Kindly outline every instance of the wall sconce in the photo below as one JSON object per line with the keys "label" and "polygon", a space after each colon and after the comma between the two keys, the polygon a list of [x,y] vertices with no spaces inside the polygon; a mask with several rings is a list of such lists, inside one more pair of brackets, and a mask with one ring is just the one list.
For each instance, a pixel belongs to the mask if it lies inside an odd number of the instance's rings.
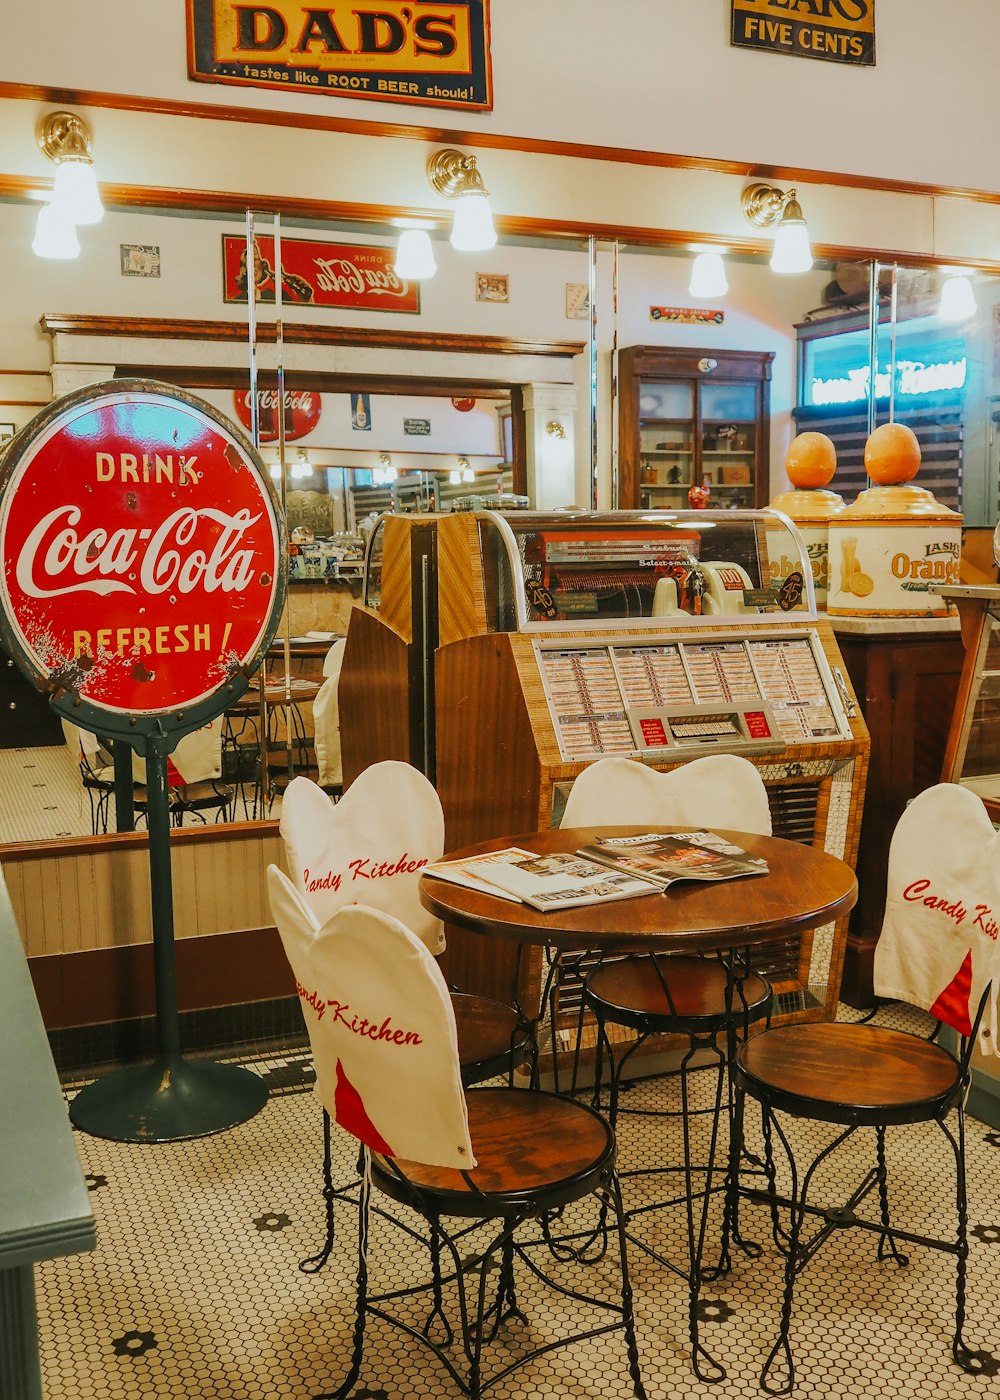
{"label": "wall sconce", "polygon": [[741,209],[748,221],[758,227],[776,225],[770,265],[773,271],[780,273],[800,273],[810,270],[813,264],[806,222],[794,188],[786,192],[763,183],[756,183],[745,188],[741,197]]}
{"label": "wall sconce", "polygon": [[92,224],[100,221],[104,212],[98,189],[92,161],[93,138],[89,126],[81,117],[66,111],[57,111],[43,118],[36,132],[37,142],[43,153],[57,165],[51,205],[61,216],[76,225]]}
{"label": "wall sconce", "polygon": [[488,194],[478,170],[474,156],[467,156],[455,148],[445,148],[433,154],[427,162],[427,175],[432,186],[440,195],[455,199],[456,203],[450,240],[453,247],[460,251],[485,251],[495,246],[497,238],[488,201]]}
{"label": "wall sconce", "polygon": [[462,482],[469,483],[475,481],[475,474],[471,467],[468,457],[463,455],[459,457],[458,461],[461,472],[461,478]]}
{"label": "wall sconce", "polygon": [[546,425],[546,431],[549,436],[558,439],[566,439],[566,433],[564,425],[557,420],[552,419]]}
{"label": "wall sconce", "polygon": [[432,277],[436,272],[437,266],[430,238],[427,230],[420,228],[404,228],[400,234],[394,268],[397,275],[403,281],[417,281]]}
{"label": "wall sconce", "polygon": [[461,472],[456,468],[450,470],[448,479],[450,484],[455,485],[460,484],[462,479]]}
{"label": "wall sconce", "polygon": [[721,252],[716,250],[697,251],[692,265],[688,291],[691,296],[706,299],[722,297],[728,292],[728,282],[725,266]]}
{"label": "wall sconce", "polygon": [[280,481],[282,474],[281,466],[279,462],[275,462],[270,465],[269,472],[272,479],[276,482]]}
{"label": "wall sconce", "polygon": [[397,470],[392,464],[391,458],[388,453],[382,452],[378,457],[379,467],[373,470],[373,483],[377,485],[390,485],[396,481],[398,476]]}
{"label": "wall sconce", "polygon": [[297,459],[291,468],[291,477],[294,479],[303,479],[309,477],[313,474],[313,466],[307,454],[303,449],[299,449],[297,455]]}
{"label": "wall sconce", "polygon": [[942,320],[948,322],[959,322],[969,319],[977,310],[971,279],[961,271],[944,268],[942,272],[943,278],[937,315]]}

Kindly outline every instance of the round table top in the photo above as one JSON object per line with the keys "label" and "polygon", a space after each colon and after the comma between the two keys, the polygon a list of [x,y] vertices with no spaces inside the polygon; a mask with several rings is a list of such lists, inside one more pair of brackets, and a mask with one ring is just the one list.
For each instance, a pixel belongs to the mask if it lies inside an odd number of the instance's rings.
{"label": "round table top", "polygon": [[[419,884],[422,905],[442,920],[478,933],[523,943],[578,950],[584,948],[607,951],[645,947],[669,950],[703,951],[774,942],[834,920],[852,908],[858,896],[854,871],[837,857],[798,842],[729,830],[719,832],[752,855],[767,860],[769,873],[716,882],[678,881],[662,892],[548,912],[425,875]],[[573,852],[603,836],[639,835],[653,828],[645,826],[567,828],[492,839],[447,854],[448,861],[516,845],[537,853]],[[664,832],[692,829],[666,826],[655,829]]]}

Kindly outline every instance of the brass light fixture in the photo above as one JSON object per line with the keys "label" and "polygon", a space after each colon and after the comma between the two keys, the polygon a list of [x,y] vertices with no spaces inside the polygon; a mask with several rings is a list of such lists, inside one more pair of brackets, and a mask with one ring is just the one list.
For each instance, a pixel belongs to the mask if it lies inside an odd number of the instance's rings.
{"label": "brass light fixture", "polygon": [[57,165],[51,205],[61,217],[76,225],[92,224],[100,221],[104,212],[97,185],[92,159],[93,141],[91,130],[83,118],[69,111],[57,111],[47,115],[39,124],[36,135],[38,144],[43,153]]}
{"label": "brass light fixture", "polygon": [[546,431],[549,436],[558,439],[566,439],[566,433],[564,425],[556,419],[552,419],[546,423]]}
{"label": "brass light fixture", "polygon": [[461,455],[458,459],[459,466],[461,470],[461,481],[467,483],[473,482],[476,479],[467,456]]}
{"label": "brass light fixture", "polygon": [[488,195],[474,157],[453,148],[445,148],[434,153],[427,162],[427,174],[431,185],[439,194],[456,201],[451,237],[452,246],[461,251],[486,251],[496,245],[496,235],[488,200]]}
{"label": "brass light fixture", "polygon": [[808,228],[794,189],[784,192],[765,183],[756,183],[744,188],[741,198],[742,212],[749,222],[758,227],[776,226],[770,266],[777,273],[801,273],[811,269],[813,260],[809,243]]}

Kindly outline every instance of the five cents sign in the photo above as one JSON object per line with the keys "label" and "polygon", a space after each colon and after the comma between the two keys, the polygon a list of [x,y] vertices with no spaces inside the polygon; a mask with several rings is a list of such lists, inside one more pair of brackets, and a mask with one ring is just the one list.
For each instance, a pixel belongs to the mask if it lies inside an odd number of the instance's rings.
{"label": "five cents sign", "polygon": [[251,447],[215,409],[173,388],[148,381],[117,381],[87,388],[56,402],[39,414],[8,454],[0,481],[0,617],[6,642],[39,688],[105,714],[113,731],[192,706],[202,707],[201,721],[225,709],[227,688],[238,673],[253,669],[274,633],[284,593],[284,529],[266,469]]}

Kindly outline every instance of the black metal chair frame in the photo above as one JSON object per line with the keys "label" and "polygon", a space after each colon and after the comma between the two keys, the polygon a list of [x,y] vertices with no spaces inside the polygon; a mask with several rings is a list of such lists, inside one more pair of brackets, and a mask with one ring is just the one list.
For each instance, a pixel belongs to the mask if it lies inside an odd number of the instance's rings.
{"label": "black metal chair frame", "polygon": [[[743,1239],[738,1219],[741,1199],[768,1205],[774,1244],[785,1260],[784,1285],[778,1336],[761,1369],[760,1386],[768,1395],[790,1395],[796,1379],[790,1337],[795,1280],[827,1239],[837,1231],[853,1227],[878,1235],[877,1261],[891,1259],[901,1268],[910,1262],[898,1246],[899,1241],[942,1251],[956,1258],[955,1324],[951,1353],[956,1364],[972,1375],[996,1373],[990,1352],[972,1350],[964,1340],[966,1272],[968,1251],[965,1158],[965,1102],[971,1081],[970,1059],[990,991],[985,989],[969,1036],[960,1037],[957,1055],[936,1043],[940,1021],[927,1038],[870,1025],[868,1019],[826,1027],[835,1033],[839,1025],[863,1025],[890,1038],[894,1051],[892,1066],[886,1056],[886,1072],[898,1074],[899,1054],[905,1052],[907,1039],[930,1045],[955,1068],[950,1087],[938,1096],[900,1104],[896,1096],[890,1104],[833,1103],[762,1083],[745,1068],[738,1053],[735,1066],[736,1096],[726,1214],[725,1233],[752,1255],[760,1255],[760,1247]],[[897,1226],[891,1220],[885,1138],[889,1128],[935,1123],[952,1150],[955,1169],[956,1230],[954,1239],[926,1235]],[[857,1132],[870,1128],[875,1134],[874,1163],[843,1204],[833,1207],[815,1204],[807,1198],[818,1169]],[[778,1113],[842,1127],[842,1131],[817,1153],[801,1177]],[[759,1189],[740,1182],[740,1170],[746,1097],[755,1099],[761,1106],[766,1186]],[[778,1191],[774,1140],[779,1141],[790,1171],[790,1190]],[[873,1192],[877,1192],[878,1220],[859,1216],[858,1209]],[[810,1236],[802,1238],[807,1217],[821,1222]],[[784,1379],[771,1377],[778,1358],[784,1362]],[[954,1132],[946,1120],[953,1111],[957,1114]],[[770,1034],[800,1029],[785,1026]],[[727,1256],[721,1270],[730,1268]]]}
{"label": "black metal chair frame", "polygon": [[[359,1204],[359,1263],[352,1357],[349,1373],[339,1388],[315,1400],[346,1400],[362,1373],[366,1318],[374,1316],[405,1332],[435,1355],[464,1395],[476,1400],[521,1366],[549,1352],[617,1330],[625,1335],[629,1371],[636,1400],[645,1400],[635,1332],[622,1203],[615,1167],[615,1139],[609,1125],[590,1107],[576,1103],[575,1112],[592,1115],[604,1130],[604,1148],[585,1167],[534,1188],[485,1193],[477,1188],[470,1173],[460,1172],[468,1192],[431,1189],[410,1179],[396,1162],[362,1152],[366,1167]],[[600,1200],[602,1214],[614,1216],[621,1272],[621,1298],[614,1302],[569,1287],[545,1272],[534,1253],[554,1259],[550,1246],[549,1224],[571,1203],[593,1195]],[[574,1302],[614,1316],[614,1320],[579,1330],[525,1351],[484,1380],[483,1352],[502,1327],[514,1321],[529,1324],[517,1301],[515,1265],[519,1260],[532,1275]],[[377,1212],[429,1248],[432,1273],[427,1283],[371,1295],[368,1288],[368,1259],[371,1184],[398,1204],[411,1208],[428,1223],[428,1238],[385,1211]],[[430,1291],[431,1307],[421,1329],[386,1308],[387,1304]],[[450,1286],[456,1290],[464,1372],[449,1353],[455,1346],[455,1331],[445,1311],[444,1290]],[[460,1241],[492,1221],[498,1228],[493,1238],[470,1259],[459,1251]],[[534,1090],[473,1089],[473,1094],[511,1094],[566,1104],[564,1098]],[[495,1293],[488,1301],[487,1294],[493,1260],[499,1260]],[[444,1228],[444,1219],[467,1220],[469,1224],[457,1231]],[[541,1221],[529,1239],[518,1238],[522,1226]],[[442,1269],[442,1255],[447,1259],[447,1271]]]}
{"label": "black metal chair frame", "polygon": [[[725,1191],[726,1166],[717,1162],[722,1115],[731,1131],[734,1109],[731,1069],[739,1036],[747,1037],[751,1025],[769,1017],[774,997],[769,984],[749,967],[748,950],[734,950],[726,958],[644,953],[605,961],[586,978],[585,995],[598,1023],[597,1059],[595,1064],[594,1107],[599,1106],[605,1056],[609,1067],[609,1120],[614,1130],[622,1112],[661,1118],[681,1118],[683,1153],[681,1162],[619,1172],[622,1183],[633,1177],[682,1175],[684,1190],[674,1196],[626,1210],[626,1224],[639,1215],[684,1204],[686,1212],[687,1264],[683,1267],[629,1231],[629,1242],[689,1283],[688,1326],[692,1367],[699,1380],[712,1384],[725,1379],[725,1371],[700,1343],[698,1305],[702,1282],[717,1277],[720,1268],[704,1269],[703,1262],[711,1196]],[[681,1103],[679,1110],[633,1110],[621,1107],[623,1072],[643,1044],[656,1035],[684,1036],[688,1043],[675,1070],[662,1077],[679,1078]],[[601,986],[622,962],[648,970],[653,983],[663,994],[666,1008],[660,1013],[616,1003],[601,995]],[[711,1010],[692,1013],[677,1008],[669,972],[682,968],[690,975],[724,974],[723,1002]],[[715,1070],[714,1100],[707,1108],[693,1110],[689,1098],[689,1073]],[[706,1163],[692,1162],[691,1122],[695,1114],[711,1116],[711,1124]],[[636,1031],[636,1038],[618,1053],[607,1031],[610,1023]],[[749,982],[759,994],[749,1002],[745,989]]]}

